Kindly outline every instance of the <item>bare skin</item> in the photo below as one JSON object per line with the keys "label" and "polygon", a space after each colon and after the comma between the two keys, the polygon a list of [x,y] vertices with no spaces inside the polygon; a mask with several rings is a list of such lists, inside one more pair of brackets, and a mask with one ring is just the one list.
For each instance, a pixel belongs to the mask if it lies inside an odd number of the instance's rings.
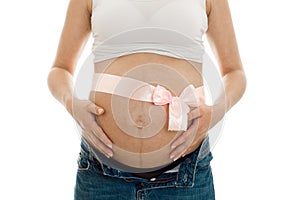
{"label": "bare skin", "polygon": [[[205,137],[209,129],[222,119],[226,112],[232,108],[239,100],[242,96],[246,87],[246,80],[242,64],[239,53],[229,8],[227,0],[207,0],[207,14],[209,23],[209,27],[207,33],[207,37],[215,55],[222,75],[226,98],[220,98],[213,106],[203,105],[192,110],[189,114],[189,120],[194,120],[192,124],[187,131],[183,132],[172,144],[173,149],[170,154],[170,158],[174,160],[195,150],[201,143]],[[49,88],[55,98],[63,104],[72,116],[82,128],[84,138],[97,147],[108,157],[113,156],[112,146],[113,142],[108,138],[99,124],[94,119],[95,114],[98,118],[105,117],[106,110],[104,110],[105,105],[100,106],[101,104],[100,100],[90,98],[89,100],[80,100],[73,96],[73,84],[72,80],[78,59],[91,33],[91,24],[90,19],[92,7],[91,0],[82,1],[80,0],[70,0],[69,6],[57,52],[53,65],[48,77],[48,82]],[[194,68],[188,63],[180,59],[149,53],[137,53],[117,58],[114,64],[110,66],[110,73],[123,74],[130,70],[134,65],[154,62],[164,64],[178,71],[183,76],[189,78],[189,82],[197,86],[202,85],[202,77],[195,75],[190,77],[190,74]],[[94,68],[96,72],[101,69],[101,63]],[[185,66],[185,70],[181,71],[178,66]],[[124,71],[116,71],[120,65]],[[133,115],[141,115],[137,112],[133,112]],[[197,64],[200,70],[201,65]],[[74,106],[78,109],[73,110]]]}

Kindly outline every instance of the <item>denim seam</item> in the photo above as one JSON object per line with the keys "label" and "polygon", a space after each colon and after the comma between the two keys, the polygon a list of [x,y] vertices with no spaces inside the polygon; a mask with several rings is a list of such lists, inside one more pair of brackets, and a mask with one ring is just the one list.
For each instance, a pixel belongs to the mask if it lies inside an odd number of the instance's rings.
{"label": "denim seam", "polygon": [[[179,184],[175,184],[175,187],[179,188],[182,187],[186,188],[190,188],[194,186],[194,179],[196,171],[196,167],[198,162],[197,159],[201,153],[201,146],[197,154],[196,159],[191,159],[192,163],[187,163],[190,165],[194,165],[192,170],[192,174],[191,179],[184,181],[185,183],[187,182],[188,184],[183,184],[181,183],[183,182],[179,181],[179,177],[183,175],[183,177],[186,176],[191,173],[190,171],[186,169],[183,172],[183,168],[182,170],[180,165],[179,171],[176,178],[176,183],[180,183]],[[187,161],[184,161],[181,165],[185,162]],[[186,168],[189,166],[185,166]],[[190,182],[192,184],[189,184]]]}
{"label": "denim seam", "polygon": [[135,192],[144,191],[148,191],[154,189],[170,188],[173,188],[177,186],[174,184],[170,185],[166,185],[160,186],[151,187],[147,187],[135,190],[137,191]]}

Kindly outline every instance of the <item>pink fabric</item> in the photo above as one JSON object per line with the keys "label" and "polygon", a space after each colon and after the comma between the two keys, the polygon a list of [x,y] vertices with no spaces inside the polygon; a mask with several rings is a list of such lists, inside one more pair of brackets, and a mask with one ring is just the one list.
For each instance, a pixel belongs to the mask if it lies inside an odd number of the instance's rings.
{"label": "pink fabric", "polygon": [[204,94],[203,87],[198,87],[200,88],[195,89],[193,85],[190,85],[186,87],[180,95],[179,97],[173,97],[170,92],[165,88],[159,85],[157,85],[154,90],[153,93],[152,100],[155,105],[164,105],[169,104],[169,119],[168,130],[172,131],[187,130],[187,115],[190,110],[189,106],[196,107],[204,103]]}
{"label": "pink fabric", "polygon": [[172,101],[172,95],[168,90],[163,87],[159,85],[157,85],[154,90],[152,95],[153,103],[156,105],[164,105],[168,103],[171,103]]}
{"label": "pink fabric", "polygon": [[190,110],[190,107],[198,107],[205,102],[204,90],[203,86],[196,88],[191,84],[184,89],[179,96],[172,96],[171,92],[164,87],[159,85],[155,86],[149,84],[138,80],[126,77],[122,77],[114,75],[100,73],[94,75],[92,90],[102,92],[118,95],[129,98],[142,101],[151,102],[158,106],[167,105],[168,103],[169,109],[168,131],[183,131],[187,130],[188,118],[187,114]]}

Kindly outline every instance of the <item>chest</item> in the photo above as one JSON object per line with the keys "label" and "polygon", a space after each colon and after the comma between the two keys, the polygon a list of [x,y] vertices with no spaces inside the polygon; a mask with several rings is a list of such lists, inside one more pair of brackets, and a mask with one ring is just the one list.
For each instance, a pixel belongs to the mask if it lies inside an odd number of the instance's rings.
{"label": "chest", "polygon": [[[101,40],[104,40],[112,36],[132,30],[153,27],[157,29],[162,29],[171,31],[196,39],[200,39],[207,27],[207,18],[205,8],[201,0],[94,0],[91,20],[92,24],[92,33]],[[147,37],[151,37],[153,35],[146,35]]]}

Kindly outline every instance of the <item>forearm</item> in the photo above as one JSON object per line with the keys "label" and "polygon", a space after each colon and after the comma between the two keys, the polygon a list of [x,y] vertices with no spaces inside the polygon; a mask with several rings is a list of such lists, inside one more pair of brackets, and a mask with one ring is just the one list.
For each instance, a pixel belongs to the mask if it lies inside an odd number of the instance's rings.
{"label": "forearm", "polygon": [[243,70],[232,70],[223,76],[223,88],[224,88],[223,92],[217,100],[215,101],[214,105],[214,109],[217,120],[220,120],[225,114],[227,112],[240,100],[244,93],[246,88],[246,78]]}
{"label": "forearm", "polygon": [[219,98],[215,101],[213,106],[212,107],[211,117],[212,121],[211,120],[210,128],[211,128],[223,118],[226,113],[227,112],[240,100],[243,95],[246,88],[246,78],[244,73],[243,70],[231,70],[233,71],[229,72],[223,76],[223,85],[224,89],[222,93]]}
{"label": "forearm", "polygon": [[49,73],[48,78],[48,85],[49,89],[54,97],[63,105],[64,105],[70,114],[72,115],[72,109],[73,89],[73,77],[71,73],[64,69],[57,67],[53,67]]}
{"label": "forearm", "polygon": [[246,78],[243,70],[234,70],[228,73],[223,76],[224,92],[225,92],[224,99],[221,99],[224,101],[225,109],[226,113],[228,111],[240,100],[244,93],[246,88]]}

